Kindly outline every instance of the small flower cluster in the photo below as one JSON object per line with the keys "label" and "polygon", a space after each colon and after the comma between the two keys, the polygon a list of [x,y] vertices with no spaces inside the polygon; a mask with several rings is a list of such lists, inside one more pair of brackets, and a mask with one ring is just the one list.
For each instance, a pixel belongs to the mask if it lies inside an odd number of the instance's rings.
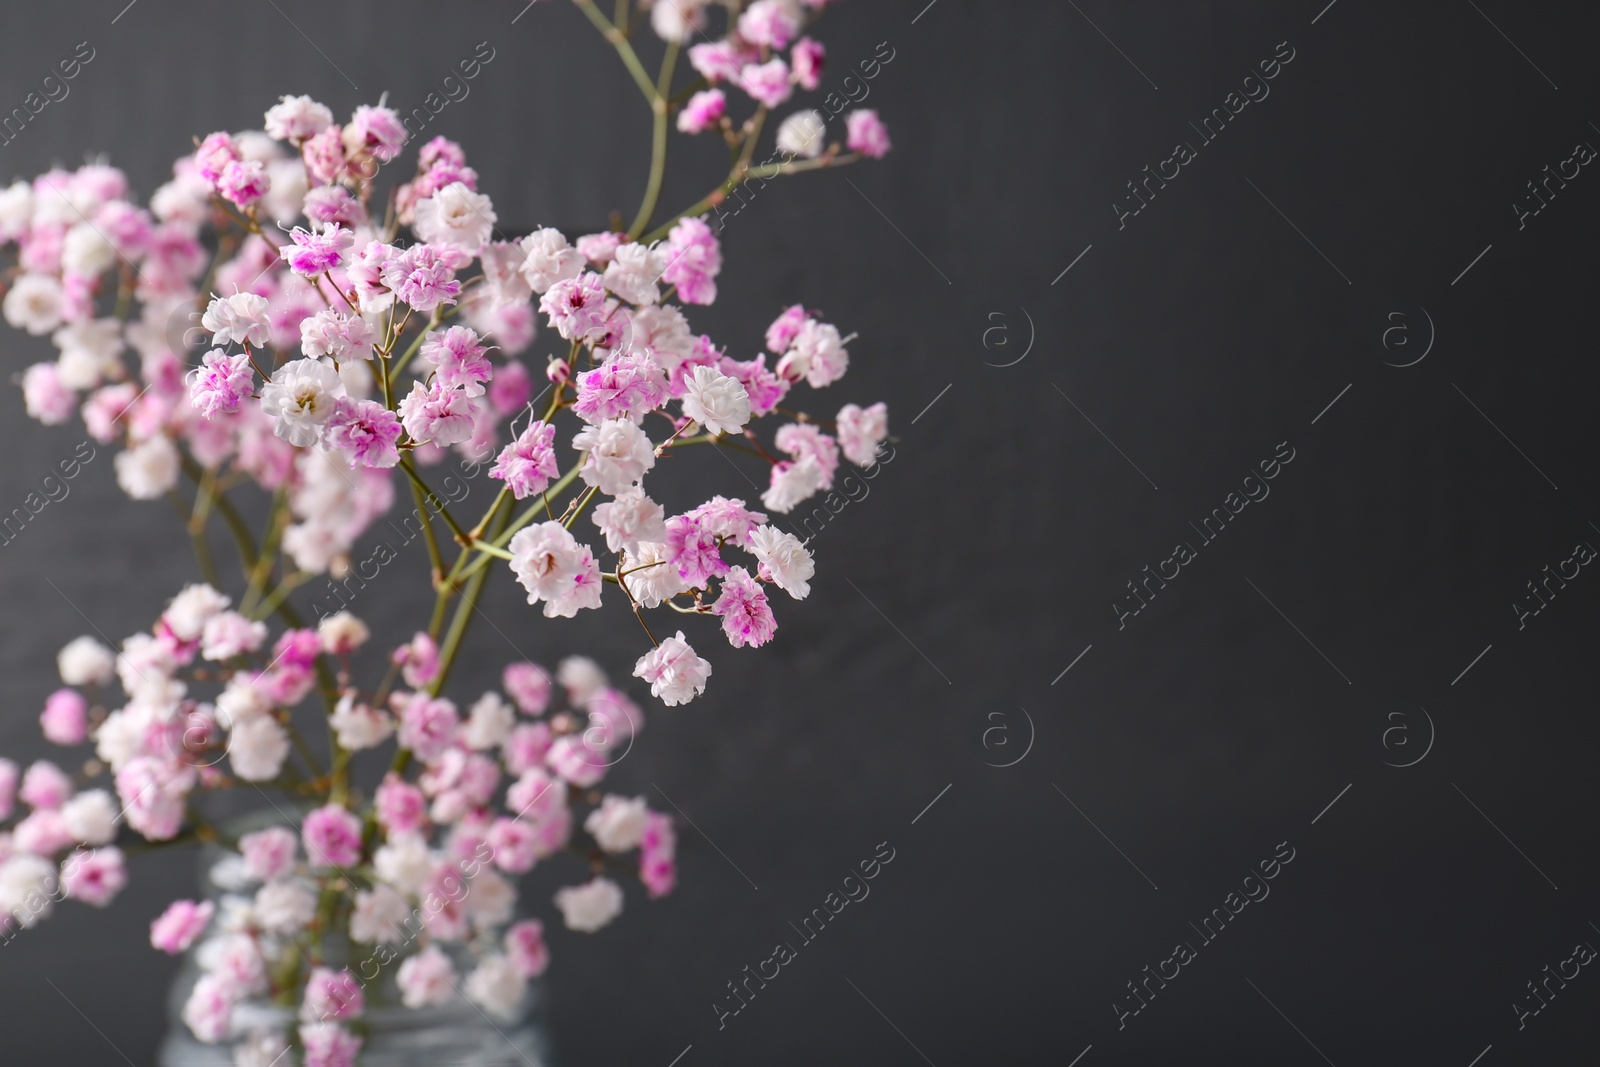
{"label": "small flower cluster", "polygon": [[[359,1020],[391,963],[400,1001],[419,1009],[462,991],[488,1014],[512,1015],[549,959],[538,920],[517,921],[517,879],[564,853],[586,862],[586,876],[552,895],[566,928],[593,933],[623,909],[622,863],[654,899],[677,882],[674,823],[642,800],[597,789],[643,725],[643,711],[591,661],[571,656],[551,676],[530,661],[507,666],[499,687],[462,706],[444,692],[485,580],[503,565],[545,617],[571,617],[609,600],[635,615],[650,643],[631,674],[667,707],[704,694],[713,665],[696,652],[685,629],[716,624],[733,648],[764,646],[778,628],[770,596],[807,597],[815,570],[810,550],[777,519],[833,485],[842,462],[871,468],[890,433],[886,405],[843,404],[830,419],[807,414],[803,398],[846,375],[853,338],[801,304],[786,308],[766,331],[765,349],[742,360],[690,322],[717,299],[724,251],[704,216],[720,193],[651,230],[658,180],[630,230],[572,235],[547,226],[510,238],[460,144],[438,136],[419,147],[414,168],[385,193],[377,183],[409,146],[399,114],[382,104],[358,107],[343,123],[312,98],[285,95],[255,130],[202,137],[142,207],[120,171],[100,161],[0,188],[0,317],[58,350],[20,375],[27,413],[48,426],[80,416],[94,441],[114,447],[117,484],[136,501],[169,497],[185,508],[205,579],[181,589],[151,628],[111,648],[85,636],[65,647],[39,723],[52,744],[94,747],[77,780],[54,762],[0,763],[0,934],[33,926],[64,898],[105,907],[128,881],[122,830],[145,846],[194,841],[228,844],[236,854],[213,873],[217,900],[175,902],[150,928],[156,949],[194,953],[203,973],[182,1014],[200,1040],[240,1042],[238,1063],[272,1063],[294,1046],[309,1064],[350,1065],[363,1047]],[[672,44],[653,103],[659,131],[719,128],[739,159],[732,181],[746,181],[766,110],[819,83],[825,49],[804,32],[826,0],[756,0],[738,13],[719,42],[706,40],[708,0],[656,0],[650,24]],[[434,609],[428,625],[391,653],[376,686],[353,680],[370,629],[346,611],[305,624],[291,594],[315,574],[345,580],[364,533],[393,507],[397,485],[411,493],[428,550]],[[711,448],[742,452],[768,468],[758,509],[705,487],[673,503],[651,474],[672,458]],[[848,156],[820,148],[825,126],[815,111],[792,115],[777,131],[778,151],[826,165],[885,154],[889,138],[872,111],[846,115]],[[240,786],[287,795],[295,817],[232,840],[205,818],[205,794]],[[453,452],[499,485],[478,522],[459,521],[428,479]],[[300,1009],[295,1033],[250,1029],[236,1008],[265,997]],[[240,548],[240,592],[217,578],[206,529],[219,516]],[[693,37],[689,58],[710,87],[684,101],[668,92],[677,47]],[[318,696],[330,755],[324,763],[299,733],[297,708]],[[267,525],[255,534],[229,494],[253,487],[270,498]],[[746,92],[758,113],[736,128],[721,85]],[[364,790],[351,766],[381,748],[392,753]],[[335,933],[366,960],[334,967],[326,942]],[[712,618],[652,632],[646,611]],[[547,337],[543,391],[521,356]],[[612,26],[606,37],[636,65],[625,33]]]}

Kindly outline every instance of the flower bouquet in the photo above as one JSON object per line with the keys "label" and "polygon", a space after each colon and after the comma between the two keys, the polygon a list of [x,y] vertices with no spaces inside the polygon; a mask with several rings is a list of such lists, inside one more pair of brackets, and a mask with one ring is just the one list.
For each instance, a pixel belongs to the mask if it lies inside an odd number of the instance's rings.
{"label": "flower bouquet", "polygon": [[[26,767],[0,759],[0,937],[19,936],[65,901],[104,908],[127,883],[127,855],[195,841],[223,850],[206,900],[176,900],[150,924],[155,949],[190,954],[199,972],[180,1014],[197,1041],[229,1048],[236,1064],[355,1064],[380,1004],[420,1010],[464,999],[486,1018],[514,1018],[548,960],[538,908],[518,909],[518,885],[537,866],[554,874],[553,911],[570,930],[595,931],[617,919],[634,875],[651,898],[675,884],[673,819],[600,785],[645,722],[634,686],[672,708],[704,694],[713,666],[690,642],[758,648],[775,635],[774,597],[806,597],[814,562],[780,517],[832,483],[841,461],[870,468],[888,434],[885,405],[806,411],[807,397],[846,373],[850,338],[799,304],[777,316],[755,358],[739,359],[690,325],[690,310],[714,302],[723,257],[712,215],[744,184],[884,155],[890,141],[873,111],[844,114],[842,144],[818,110],[794,110],[764,144],[768,114],[821,82],[825,50],[808,32],[827,0],[620,0],[612,16],[575,0],[619,55],[653,112],[652,163],[633,223],[573,238],[551,227],[507,236],[461,145],[435,136],[409,157],[412,119],[378,102],[337,123],[329,107],[292,95],[267,109],[262,129],[199,138],[142,207],[110,164],[51,171],[0,191],[4,320],[60,350],[20,375],[28,414],[49,426],[80,417],[94,445],[114,450],[116,481],[131,498],[176,503],[197,557],[200,580],[177,591],[150,628],[112,647],[102,634],[75,638],[59,652],[62,688],[48,696],[39,722],[50,743],[91,752]],[[494,687],[450,685],[488,580],[508,572],[547,619],[608,607],[644,649],[623,683],[588,658],[508,663]],[[769,471],[759,508],[703,488],[680,510],[651,499],[646,478],[685,449],[726,449]],[[705,199],[663,220],[658,209],[670,126],[725,142],[732,169]],[[369,627],[345,605],[388,570],[427,581],[430,596],[401,647],[374,657]],[[208,793],[244,794],[269,816],[244,833],[209,815]],[[362,538],[399,498],[411,511],[385,524],[424,544],[428,564]],[[462,514],[467,487],[482,473],[499,485],[481,515]],[[211,533],[220,523],[238,550],[237,572],[215,559]],[[518,357],[545,348],[542,376]],[[662,56],[652,76],[634,42]],[[696,76],[676,76],[683,49]]]}

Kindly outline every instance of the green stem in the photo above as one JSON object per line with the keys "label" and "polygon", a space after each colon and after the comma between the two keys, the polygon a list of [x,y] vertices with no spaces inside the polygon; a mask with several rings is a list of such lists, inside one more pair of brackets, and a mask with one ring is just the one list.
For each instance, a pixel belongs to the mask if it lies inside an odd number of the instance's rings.
{"label": "green stem", "polygon": [[[400,459],[399,464],[415,485],[426,497],[428,502],[444,520],[459,543],[468,545],[472,540],[445,507],[443,502],[426,483],[417,472],[409,457]],[[443,572],[441,564],[439,573]]]}
{"label": "green stem", "polygon": [[577,5],[601,33],[614,47],[647,100],[652,102],[656,95],[656,89],[625,34],[601,13],[591,0],[574,0]]}
{"label": "green stem", "polygon": [[668,94],[679,48],[678,42],[672,41],[667,44],[651,104],[653,120],[652,155],[646,191],[638,212],[628,231],[630,237],[637,238],[646,228],[658,205],[666,164],[669,113]]}

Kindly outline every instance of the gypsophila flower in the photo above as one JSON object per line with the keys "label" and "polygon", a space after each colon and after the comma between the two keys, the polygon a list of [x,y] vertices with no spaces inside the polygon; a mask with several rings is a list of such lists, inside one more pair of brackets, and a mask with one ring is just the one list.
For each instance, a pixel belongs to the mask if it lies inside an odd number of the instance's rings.
{"label": "gypsophila flower", "polygon": [[561,523],[545,522],[519,530],[507,546],[512,554],[511,568],[517,579],[527,592],[529,604],[543,602],[546,617],[562,616],[569,617],[579,609],[598,607],[600,597],[598,569],[588,548],[580,544]]}
{"label": "gypsophila flower", "polygon": [[60,650],[57,656],[58,671],[64,683],[75,686],[108,684],[114,676],[115,653],[92,636],[79,636]]}
{"label": "gypsophila flower", "polygon": [[197,903],[191,900],[179,900],[174,902],[152,923],[150,937],[152,946],[163,952],[175,955],[188,949],[206,929],[215,911],[215,905],[210,902]]}
{"label": "gypsophila flower", "polygon": [[447,1003],[456,996],[455,971],[449,959],[437,946],[431,945],[401,963],[397,976],[403,1002],[408,1008],[419,1009],[427,1006]]}
{"label": "gypsophila flower", "polygon": [[417,311],[427,313],[444,304],[454,304],[461,291],[461,283],[455,279],[455,271],[433,246],[419,243],[383,262],[378,274],[382,284],[392,290],[399,299]]}
{"label": "gypsophila flower", "polygon": [[724,631],[733,647],[758,647],[770,639],[777,625],[767,602],[765,592],[743,567],[733,567],[723,579],[719,597],[712,607],[713,613],[722,618]]}
{"label": "gypsophila flower", "polygon": [[254,379],[248,356],[244,354],[228,355],[223,349],[214,349],[202,357],[201,366],[190,373],[191,404],[206,418],[235,413],[243,400],[253,393]]}
{"label": "gypsophila flower", "polygon": [[822,115],[813,108],[797,112],[789,116],[780,124],[776,138],[778,150],[789,154],[805,158],[815,158],[821,154],[826,140],[826,129]]}
{"label": "gypsophila flower", "polygon": [[583,429],[573,437],[572,448],[589,453],[579,473],[583,481],[609,495],[617,495],[636,485],[646,472],[654,467],[656,459],[653,447],[642,429],[626,419],[611,419]]}
{"label": "gypsophila flower", "polygon": [[353,400],[340,396],[335,402],[335,408],[325,427],[325,440],[328,447],[341,450],[356,465],[377,468],[395,467],[399,460],[397,445],[402,428],[400,419],[380,403],[370,400]]}
{"label": "gypsophila flower", "polygon": [[166,494],[177,484],[181,462],[177,447],[166,436],[156,436],[116,455],[113,461],[119,486],[133,499],[142,500],[157,499]]}
{"label": "gypsophila flower", "polygon": [[201,319],[201,326],[214,334],[214,340],[218,345],[225,346],[231,343],[239,343],[262,347],[267,343],[270,329],[267,317],[268,302],[265,298],[251,292],[242,292],[225,298],[213,297]]}
{"label": "gypsophila flower", "polygon": [[686,379],[686,389],[682,403],[685,416],[699,423],[711,434],[738,433],[750,419],[750,405],[748,393],[737,380],[710,367],[696,367],[692,375]]}
{"label": "gypsophila flower", "polygon": [[462,182],[456,181],[445,186],[429,198],[421,200],[416,206],[414,228],[418,237],[431,244],[451,246],[469,254],[475,254],[487,244],[492,234],[497,217],[489,197],[475,192]]}
{"label": "gypsophila flower", "polygon": [[595,506],[593,521],[605,536],[608,548],[613,552],[636,551],[640,541],[661,541],[665,536],[665,510],[637,488],[620,493],[614,500]]}
{"label": "gypsophila flower", "polygon": [[520,500],[543,492],[550,482],[560,474],[554,451],[555,428],[547,423],[535,422],[502,450],[488,476],[504,482],[515,499]]}
{"label": "gypsophila flower", "polygon": [[404,428],[413,440],[448,445],[468,440],[472,436],[474,425],[473,409],[470,400],[463,391],[447,388],[439,381],[428,387],[419,381],[413,383],[411,393],[400,402],[398,410]]}
{"label": "gypsophila flower", "polygon": [[285,95],[280,98],[280,103],[268,109],[265,114],[263,130],[274,139],[298,143],[304,141],[328,128],[333,122],[332,112],[325,106],[306,96],[295,96]]}
{"label": "gypsophila flower", "polygon": [[855,404],[847,404],[841,408],[836,417],[838,440],[845,457],[857,466],[868,468],[878,462],[878,446],[888,437],[887,407],[882,401],[864,409]]}
{"label": "gypsophila flower", "polygon": [[778,107],[792,95],[793,88],[787,64],[780,58],[774,58],[764,63],[744,65],[739,72],[737,81],[740,87],[756,101],[770,109]]}
{"label": "gypsophila flower", "polygon": [[870,158],[883,158],[892,147],[886,127],[874,109],[857,109],[846,115],[847,132],[846,145],[850,150],[859,152]]}
{"label": "gypsophila flower", "polygon": [[335,415],[338,400],[345,392],[342,380],[332,367],[315,359],[306,358],[289,362],[278,368],[273,377],[261,390],[261,409],[274,419],[274,433],[293,445],[305,447],[319,440],[323,426]]}
{"label": "gypsophila flower", "polygon": [[622,911],[623,897],[621,889],[611,879],[597,878],[580,886],[566,887],[557,891],[553,899],[568,928],[579,932],[594,933],[608,924]]}
{"label": "gypsophila flower", "polygon": [[478,333],[466,327],[454,326],[445,331],[427,334],[420,348],[419,355],[435,366],[438,381],[450,389],[460,388],[468,397],[482,396],[485,391],[483,384],[493,378],[493,369],[486,355],[487,348],[479,343]]}
{"label": "gypsophila flower", "polygon": [[598,423],[611,419],[626,418],[638,425],[647,413],[659,407],[667,397],[667,381],[660,367],[650,358],[625,354],[613,356],[599,367],[578,376],[574,413],[587,422]]}
{"label": "gypsophila flower", "polygon": [[713,88],[697,92],[691,96],[679,113],[677,120],[677,127],[681,133],[698,134],[719,124],[725,113],[726,105],[726,97],[722,90]]}
{"label": "gypsophila flower", "polygon": [[650,684],[652,694],[669,706],[676,706],[687,703],[703,692],[712,669],[711,664],[696,654],[680,630],[639,659],[633,674]]}
{"label": "gypsophila flower", "polygon": [[664,281],[676,288],[678,298],[687,304],[708,305],[715,301],[717,293],[716,278],[722,269],[723,259],[720,245],[708,224],[701,219],[691,217],[680,220],[669,232],[662,255],[665,261],[661,276]]}
{"label": "gypsophila flower", "polygon": [[800,87],[808,91],[814,91],[820,86],[826,55],[826,49],[822,44],[808,37],[801,37],[794,45],[790,53],[790,60],[794,79]]}
{"label": "gypsophila flower", "polygon": [[776,584],[795,599],[803,599],[810,593],[809,580],[814,576],[815,567],[810,553],[794,535],[770,526],[761,526],[750,533],[751,550],[759,562],[761,575]]}

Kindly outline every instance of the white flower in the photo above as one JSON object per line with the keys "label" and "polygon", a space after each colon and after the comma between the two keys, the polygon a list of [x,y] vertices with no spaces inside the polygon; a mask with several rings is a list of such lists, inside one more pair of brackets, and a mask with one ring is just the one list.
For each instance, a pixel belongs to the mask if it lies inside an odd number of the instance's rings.
{"label": "white flower", "polygon": [[336,399],[344,393],[343,383],[334,368],[315,359],[305,358],[289,362],[278,368],[271,381],[261,388],[261,408],[275,420],[274,433],[292,444],[303,448],[317,442],[321,427],[333,415]]}
{"label": "white flower", "polygon": [[278,104],[267,110],[264,117],[264,130],[271,137],[278,140],[302,141],[324,131],[334,120],[330,109],[306,96],[294,96],[284,95]]}
{"label": "white flower", "polygon": [[32,220],[34,204],[31,183],[20,179],[0,192],[0,240],[12,241],[24,235]]}
{"label": "white flower", "polygon": [[869,468],[878,462],[877,455],[879,444],[888,437],[888,415],[886,403],[880,402],[864,409],[855,404],[847,404],[839,410],[836,421],[838,442],[846,458],[859,467]]}
{"label": "white flower", "polygon": [[505,1018],[512,1017],[526,990],[527,981],[504,954],[495,953],[485,957],[479,965],[467,979],[464,990],[467,996],[485,1010]]}
{"label": "white flower", "polygon": [[776,139],[779,150],[786,153],[807,158],[814,158],[820,155],[825,143],[826,131],[823,116],[815,110],[801,110],[787,117],[778,128]]}
{"label": "white flower", "polygon": [[200,637],[207,621],[230,606],[230,598],[205,583],[193,583],[188,585],[175,596],[162,616],[162,620],[175,637],[184,642],[194,641]]}
{"label": "white flower", "polygon": [[599,607],[599,572],[589,549],[578,542],[561,523],[546,522],[517,531],[508,546],[513,556],[510,566],[518,581],[527,591],[530,605],[544,600],[546,617],[571,617],[579,607]]}
{"label": "white flower", "polygon": [[79,793],[64,805],[61,810],[67,831],[78,841],[86,845],[97,846],[109,844],[115,837],[119,808],[109,793],[100,788]]}
{"label": "white flower", "polygon": [[655,608],[665,601],[689,588],[676,566],[670,562],[670,549],[660,542],[640,541],[636,550],[618,565],[629,573],[626,578],[632,598],[645,608]]}
{"label": "white flower", "polygon": [[230,1034],[232,1025],[232,1014],[237,998],[224,978],[216,975],[203,975],[196,983],[182,1011],[182,1018],[197,1039],[206,1044],[217,1044]]}
{"label": "white flower", "polygon": [[233,1067],[277,1067],[283,1062],[289,1047],[280,1031],[270,1030],[253,1031],[235,1045],[233,1053]]}
{"label": "white flower", "polygon": [[272,703],[268,696],[251,683],[243,671],[233,677],[215,700],[215,706],[221,714],[223,722],[232,727],[250,719],[264,714],[271,709]]}
{"label": "white flower", "polygon": [[704,10],[708,0],[662,0],[651,7],[651,27],[661,39],[682,44],[687,43],[693,33],[705,26]]}
{"label": "white flower", "polygon": [[54,277],[38,274],[24,274],[16,280],[0,305],[0,311],[8,324],[36,336],[47,335],[62,323],[63,292],[59,282]]}
{"label": "white flower", "polygon": [[266,884],[256,894],[252,910],[257,921],[266,932],[284,937],[293,936],[309,925],[315,915],[317,899],[312,891],[297,881],[285,880]]}
{"label": "white flower", "polygon": [[416,895],[433,874],[434,864],[425,841],[417,833],[398,833],[390,835],[388,842],[374,852],[373,862],[378,878],[404,893]]}
{"label": "white flower", "polygon": [[658,283],[667,266],[660,253],[637,242],[629,242],[618,247],[603,276],[604,287],[629,303],[644,305],[655,304],[659,299]]}
{"label": "white flower", "polygon": [[609,685],[609,680],[603,669],[593,660],[584,656],[569,656],[559,661],[556,674],[557,681],[567,693],[569,702],[576,707],[581,707]]}
{"label": "white flower", "polygon": [[508,737],[515,722],[515,711],[498,693],[486,692],[471,707],[459,737],[469,748],[480,751],[492,748],[500,744]]}
{"label": "white flower", "polygon": [[812,387],[821,388],[839,379],[848,369],[849,356],[837,328],[829,324],[807,319],[796,335],[790,355],[799,357],[805,366],[804,376]]}
{"label": "white flower", "polygon": [[173,489],[177,483],[180,470],[180,459],[177,449],[168,437],[157,435],[116,455],[113,459],[118,485],[133,499],[142,500],[157,499]]}
{"label": "white flower", "polygon": [[670,706],[685,704],[703,692],[712,668],[710,663],[696,654],[679,630],[675,636],[667,638],[638,660],[633,674],[651,684],[651,694]]}
{"label": "white flower", "polygon": [[809,580],[814,576],[815,568],[811,555],[800,540],[792,534],[777,529],[770,525],[762,525],[751,532],[751,553],[765,566],[767,573],[777,585],[795,599],[804,599],[809,593]]}
{"label": "white flower", "polygon": [[57,874],[55,865],[45,858],[19,851],[0,864],[0,913],[25,928],[30,928],[51,913],[55,894]]}
{"label": "white flower", "polygon": [[328,721],[335,731],[339,745],[348,750],[358,751],[374,747],[386,740],[393,732],[394,724],[389,716],[357,701],[355,694],[347,692],[339,701]]}
{"label": "white flower", "polygon": [[702,424],[709,434],[738,433],[750,419],[750,405],[747,391],[739,381],[709,366],[698,366],[685,383],[686,391],[682,401],[683,412],[688,417]]}
{"label": "white flower", "polygon": [[631,325],[631,348],[635,353],[646,355],[670,378],[685,359],[693,354],[696,339],[681,311],[673,305],[655,305],[638,309],[633,313]]}
{"label": "white flower", "polygon": [[770,510],[781,513],[788,513],[799,503],[813,495],[821,486],[824,472],[814,457],[808,455],[793,463],[781,463],[773,467],[769,488],[762,495],[763,504]]}
{"label": "white flower", "polygon": [[558,282],[575,278],[582,272],[585,262],[583,255],[570,246],[566,238],[556,229],[547,227],[536,231],[523,238],[519,245],[526,255],[522,268],[523,275],[533,292],[542,294]]}
{"label": "white flower", "polygon": [[85,635],[75,639],[62,648],[57,657],[57,667],[64,684],[75,686],[108,684],[114,676],[115,654],[110,648],[90,636]]}
{"label": "white flower", "polygon": [[55,331],[50,340],[61,350],[57,362],[58,377],[62,385],[78,391],[91,389],[108,379],[120,376],[120,355],[124,347],[121,324],[116,319],[101,319],[71,323]]}
{"label": "white flower", "polygon": [[378,884],[372,890],[357,892],[350,920],[349,933],[353,941],[372,944],[385,944],[399,942],[403,936],[403,924],[410,918],[412,909],[403,895],[387,885]]}
{"label": "white flower", "polygon": [[637,847],[646,829],[649,812],[643,797],[627,798],[615,795],[605,795],[600,807],[591,812],[585,821],[584,827],[604,852],[621,853]]}
{"label": "white flower", "polygon": [[492,929],[503,925],[511,920],[517,900],[517,891],[509,881],[493,870],[485,868],[471,881],[470,892],[465,902],[467,912],[479,929]]}
{"label": "white flower", "polygon": [[209,938],[196,948],[195,958],[201,969],[222,979],[240,997],[263,994],[269,989],[265,962],[254,938],[242,933],[230,933]]}
{"label": "white flower", "polygon": [[213,333],[216,345],[223,347],[232,342],[247,343],[258,348],[265,345],[270,335],[267,313],[268,301],[255,293],[237,293],[228,297],[212,299],[201,319],[202,327]]}
{"label": "white flower", "polygon": [[85,278],[95,278],[116,264],[118,256],[116,249],[105,235],[94,225],[86,221],[79,221],[68,230],[62,242],[62,267],[66,272]]}
{"label": "white flower", "polygon": [[414,229],[418,237],[429,244],[452,246],[474,256],[489,240],[497,217],[489,197],[472,191],[463,182],[457,181],[447,185],[432,196],[416,203]]}
{"label": "white flower", "polygon": [[228,752],[231,768],[240,779],[254,782],[269,781],[276,778],[289,751],[289,738],[282,727],[271,715],[258,715],[235,724],[229,735]]}
{"label": "white flower", "polygon": [[454,969],[448,957],[435,945],[430,945],[424,950],[402,962],[397,973],[397,982],[402,993],[402,1000],[405,1006],[412,1009],[447,1003],[455,996]]}
{"label": "white flower", "polygon": [[265,643],[268,633],[266,624],[257,620],[251,620],[238,612],[222,611],[207,619],[201,632],[201,646],[203,658],[219,663],[256,650]]}
{"label": "white flower", "polygon": [[627,419],[613,419],[583,428],[572,440],[573,448],[590,453],[580,473],[584,482],[611,496],[615,496],[637,485],[644,474],[654,466],[656,459],[654,449],[644,431]]}
{"label": "white flower", "polygon": [[635,549],[640,541],[662,541],[665,537],[665,513],[663,507],[652,500],[638,488],[618,495],[612,501],[598,505],[594,511],[593,520],[605,536],[608,548],[613,552]]}
{"label": "white flower", "polygon": [[346,655],[365,644],[370,636],[370,630],[360,618],[347,611],[342,611],[322,618],[318,626],[318,635],[323,650],[332,655]]}
{"label": "white flower", "polygon": [[597,878],[580,886],[564,887],[554,894],[554,904],[562,912],[566,927],[575,931],[593,933],[607,925],[622,911],[623,893],[616,883],[606,878]]}

